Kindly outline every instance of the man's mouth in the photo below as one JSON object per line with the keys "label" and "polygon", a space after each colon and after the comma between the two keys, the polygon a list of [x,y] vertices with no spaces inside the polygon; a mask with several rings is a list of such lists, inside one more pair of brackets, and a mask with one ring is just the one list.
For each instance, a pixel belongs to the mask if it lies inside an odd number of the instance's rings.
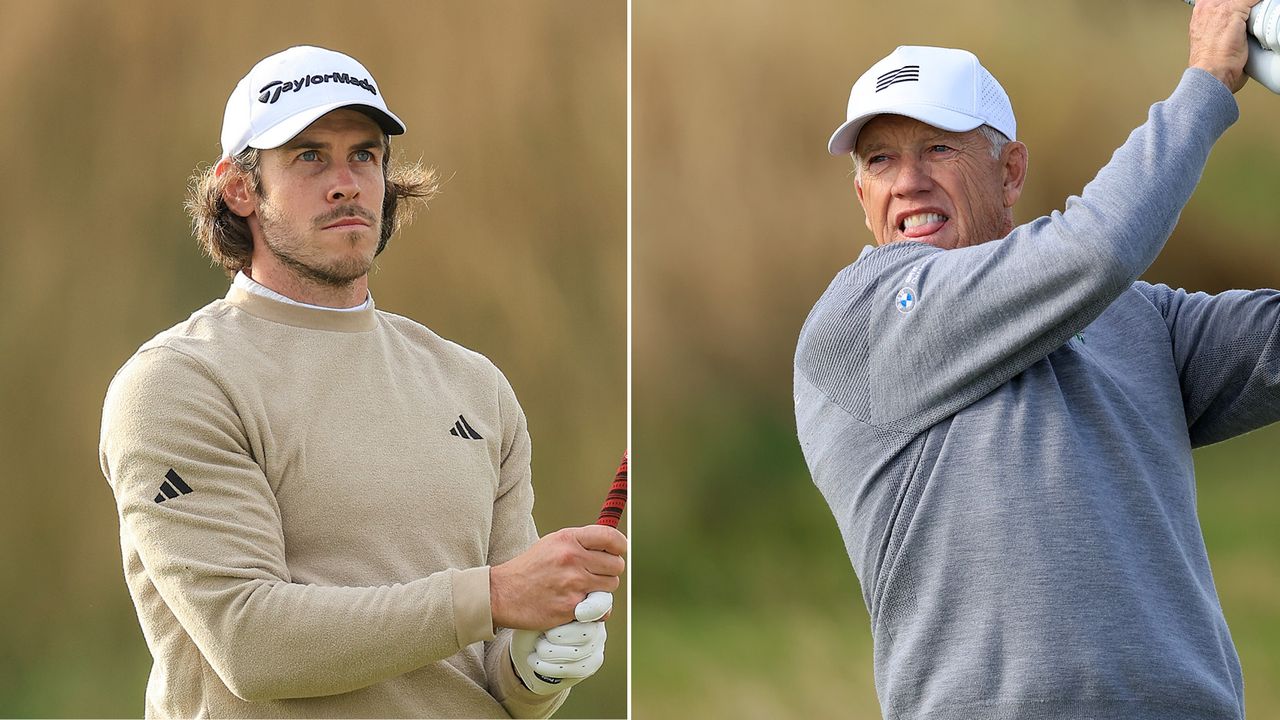
{"label": "man's mouth", "polygon": [[367,227],[371,224],[359,217],[350,216],[340,219],[323,227],[323,229],[335,229],[355,227]]}
{"label": "man's mouth", "polygon": [[939,213],[931,212],[925,212],[907,216],[899,225],[899,230],[906,238],[921,238],[937,232],[949,221],[948,217]]}

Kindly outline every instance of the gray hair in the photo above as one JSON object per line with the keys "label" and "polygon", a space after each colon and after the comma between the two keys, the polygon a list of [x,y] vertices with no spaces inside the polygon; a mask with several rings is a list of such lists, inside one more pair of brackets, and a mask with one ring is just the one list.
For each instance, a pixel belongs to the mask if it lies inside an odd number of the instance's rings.
{"label": "gray hair", "polygon": [[[989,125],[984,124],[975,129],[978,133],[988,140],[992,157],[998,160],[1005,145],[1010,142],[1009,138],[1000,131]],[[851,152],[855,167],[855,180],[860,180],[864,168],[862,160],[855,152]]]}

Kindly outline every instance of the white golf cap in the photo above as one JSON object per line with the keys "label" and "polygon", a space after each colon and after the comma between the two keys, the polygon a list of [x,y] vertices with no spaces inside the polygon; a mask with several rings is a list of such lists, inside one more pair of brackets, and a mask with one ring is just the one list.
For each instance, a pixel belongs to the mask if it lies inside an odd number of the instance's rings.
{"label": "white golf cap", "polygon": [[227,102],[221,134],[223,157],[233,157],[249,147],[270,150],[287,142],[321,116],[335,109],[349,106],[366,113],[389,135],[404,134],[406,127],[387,107],[384,99],[368,70],[353,58],[341,53],[313,46],[295,46],[259,61],[238,84]]}
{"label": "white golf cap", "polygon": [[875,64],[856,81],[850,93],[846,121],[831,136],[827,147],[832,156],[853,152],[859,131],[873,117],[880,114],[903,115],[950,132],[970,131],[986,123],[1012,140],[1016,139],[1016,123],[1009,97],[990,72],[981,65],[975,55],[965,50],[920,46],[901,46]]}

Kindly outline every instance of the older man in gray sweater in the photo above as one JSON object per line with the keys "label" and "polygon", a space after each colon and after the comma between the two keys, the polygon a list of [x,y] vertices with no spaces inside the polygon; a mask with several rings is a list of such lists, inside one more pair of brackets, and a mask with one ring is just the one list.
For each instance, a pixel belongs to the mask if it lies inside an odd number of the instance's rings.
{"label": "older man in gray sweater", "polygon": [[1280,420],[1280,293],[1270,290],[1205,295],[1135,281],[1161,251],[1201,174],[1212,145],[1239,115],[1233,95],[1244,83],[1245,20],[1255,0],[1200,0],[1191,20],[1190,62],[1180,81],[1066,210],[1014,228],[1011,209],[1022,189],[1028,164],[1006,93],[971,53],[904,46],[871,68],[852,88],[848,120],[831,138],[831,153],[854,155],[857,194],[877,243],[836,276],[801,330],[795,362],[795,403],[800,440],[811,474],[836,516],[872,622],[877,692],[886,718],[1244,718],[1242,671],[1218,600],[1196,511],[1192,450]]}

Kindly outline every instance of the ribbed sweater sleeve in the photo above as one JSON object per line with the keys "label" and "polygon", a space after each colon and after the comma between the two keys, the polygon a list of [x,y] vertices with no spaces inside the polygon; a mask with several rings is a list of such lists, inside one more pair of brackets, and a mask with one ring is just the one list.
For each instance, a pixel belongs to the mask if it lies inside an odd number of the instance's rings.
{"label": "ribbed sweater sleeve", "polygon": [[[246,430],[227,392],[201,362],[177,350],[159,345],[142,351],[117,374],[106,399],[100,463],[116,495],[121,525],[164,602],[220,678],[237,697],[249,701],[329,695],[354,690],[449,656],[467,644],[494,638],[487,611],[476,611],[474,598],[488,596],[488,568],[449,569],[410,582],[372,587],[336,587],[294,582],[286,562],[280,507],[246,436]],[[199,480],[200,502],[156,502],[157,490],[170,472]]]}

